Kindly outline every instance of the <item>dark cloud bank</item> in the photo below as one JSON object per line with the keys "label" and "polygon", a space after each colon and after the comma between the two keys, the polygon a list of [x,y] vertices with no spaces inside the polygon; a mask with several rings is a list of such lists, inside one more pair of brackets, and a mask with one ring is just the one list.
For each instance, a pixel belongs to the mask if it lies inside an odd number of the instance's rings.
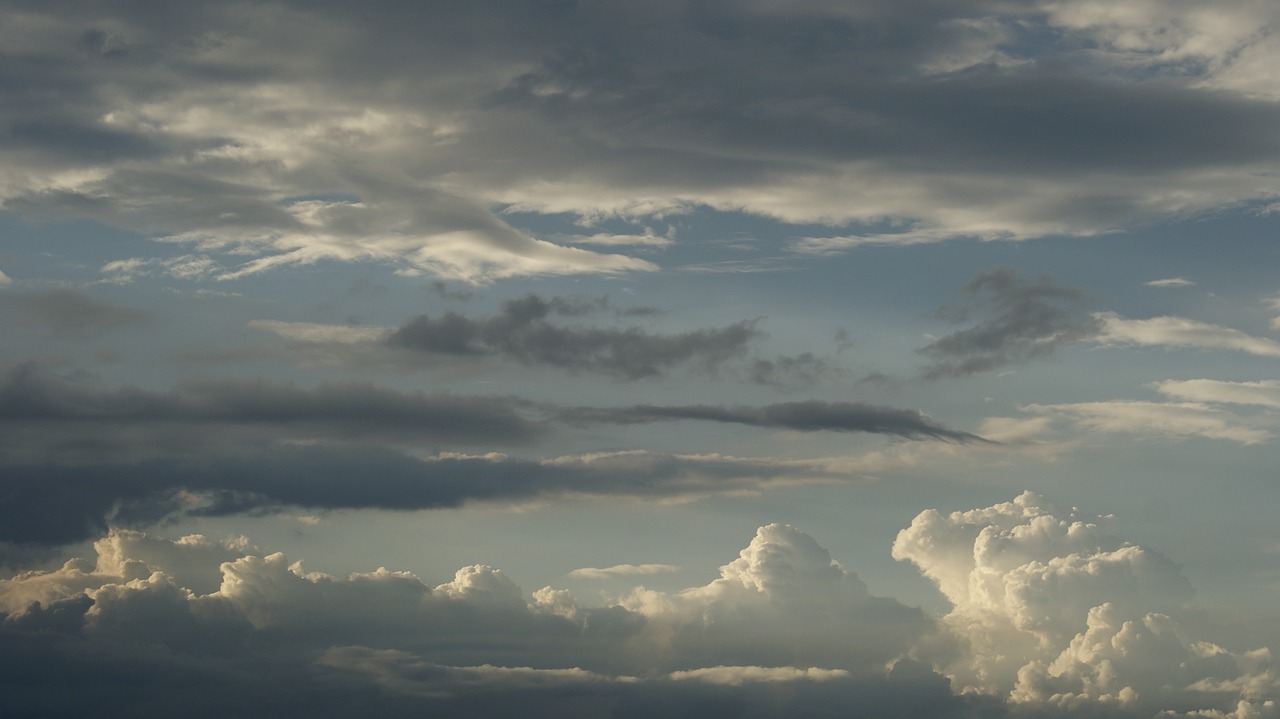
{"label": "dark cloud bank", "polygon": [[[367,383],[326,383],[310,389],[264,380],[188,380],[169,390],[98,386],[58,379],[31,362],[12,368],[0,378],[0,487],[0,541],[46,544],[77,541],[96,535],[112,523],[147,524],[176,513],[218,514],[271,511],[288,505],[321,509],[366,508],[401,510],[455,507],[469,501],[516,501],[572,495],[670,497],[759,488],[775,481],[832,479],[841,475],[816,463],[626,452],[544,459],[523,459],[484,453],[496,446],[529,445],[559,426],[671,421],[706,421],[782,429],[871,433],[916,440],[983,441],[974,435],[946,428],[919,412],[851,403],[797,402],[756,407],[642,406],[615,408],[559,408],[512,399],[394,391]],[[469,455],[450,453],[455,447],[476,447],[483,453]]]}

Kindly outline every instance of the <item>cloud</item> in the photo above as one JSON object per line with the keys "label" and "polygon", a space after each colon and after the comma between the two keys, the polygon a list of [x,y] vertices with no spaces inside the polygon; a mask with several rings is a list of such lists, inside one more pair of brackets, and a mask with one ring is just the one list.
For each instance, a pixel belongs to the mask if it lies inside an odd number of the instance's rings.
{"label": "cloud", "polygon": [[286,339],[299,342],[335,344],[356,344],[377,342],[389,336],[395,329],[390,327],[338,325],[316,323],[286,322],[275,320],[251,320],[245,325],[252,329],[269,332]]}
{"label": "cloud", "polygon": [[676,334],[654,334],[635,327],[621,329],[571,326],[550,322],[549,316],[582,314],[581,309],[557,297],[549,301],[531,293],[521,299],[504,302],[499,315],[475,319],[451,312],[434,319],[426,315],[417,316],[395,330],[383,340],[386,346],[427,357],[479,357],[494,356],[528,365],[544,365],[572,371],[592,371],[633,379],[657,376],[674,367],[687,366],[712,373],[727,361],[743,356],[751,341],[761,336],[753,321],[745,321],[719,328],[702,329]]}
{"label": "cloud", "polygon": [[20,322],[44,328],[55,336],[78,337],[101,329],[124,328],[148,324],[152,318],[151,313],[134,308],[117,306],[97,300],[86,294],[65,289],[34,292],[12,292],[0,294],[0,313],[17,316]]}
{"label": "cloud", "polygon": [[772,486],[846,480],[859,476],[859,468],[838,461],[743,458],[720,455],[678,455],[640,451],[570,455],[541,459],[519,459],[497,454],[465,455],[446,453],[421,458],[383,446],[242,441],[229,453],[205,448],[186,457],[170,452],[155,458],[78,463],[67,459],[24,462],[13,458],[4,463],[8,492],[0,503],[0,541],[57,544],[84,540],[112,526],[148,525],[170,516],[284,511],[288,508],[413,510],[450,508],[477,501],[520,503],[576,497],[618,496],[645,499],[690,499],[717,494],[760,491]]}
{"label": "cloud", "polygon": [[186,455],[222,446],[289,440],[378,441],[396,444],[445,441],[471,444],[527,441],[539,433],[538,425],[515,412],[516,402],[507,399],[396,391],[364,382],[334,382],[307,389],[286,382],[228,379],[185,380],[166,392],[129,386],[110,388],[62,380],[29,361],[0,374],[0,422],[7,436],[0,444],[11,462],[25,456],[38,463],[60,455],[88,461]]}
{"label": "cloud", "polygon": [[1168,380],[1154,383],[1154,387],[1159,393],[1173,398],[1195,402],[1201,402],[1261,406],[1266,407],[1280,407],[1280,381],[1268,380],[1245,382],[1238,382],[1204,379]]}
{"label": "cloud", "polygon": [[605,568],[597,568],[589,567],[572,570],[567,576],[578,579],[604,579],[613,577],[632,576],[640,576],[679,571],[681,567],[665,564],[619,564]]}
{"label": "cloud", "polygon": [[1141,346],[1156,346],[1235,350],[1266,357],[1280,357],[1280,342],[1267,338],[1252,336],[1235,329],[1178,317],[1165,316],[1142,320],[1124,318],[1112,312],[1095,313],[1094,317],[1101,329],[1095,340],[1105,344],[1127,344]]}
{"label": "cloud", "polygon": [[1058,404],[1031,404],[1023,407],[1023,411],[1067,418],[1078,426],[1091,431],[1161,437],[1201,437],[1232,441],[1247,445],[1263,443],[1273,438],[1273,434],[1267,430],[1258,428],[1249,420],[1226,410],[1197,402],[1165,403],[1128,400]]}
{"label": "cloud", "polygon": [[[944,336],[917,351],[933,360],[921,373],[927,379],[967,376],[1050,355],[1058,349],[1097,334],[1099,329],[1098,320],[1083,314],[1084,296],[1077,290],[1059,285],[1046,275],[1031,283],[1019,277],[1016,271],[1006,266],[998,266],[976,273],[963,289],[966,294],[979,296],[977,306],[992,312],[993,316],[965,329]],[[967,319],[969,308],[943,308],[942,314]]]}
{"label": "cloud", "polygon": [[642,234],[627,234],[597,233],[590,235],[560,235],[553,238],[557,241],[573,245],[581,244],[601,246],[641,246],[659,248],[667,247],[674,244],[675,240],[670,236],[657,236],[652,229],[646,228]]}
{"label": "cloud", "polygon": [[1168,278],[1148,281],[1143,283],[1145,286],[1154,287],[1181,287],[1194,286],[1196,282],[1180,277]]}
{"label": "cloud", "polygon": [[[471,564],[440,583],[384,568],[339,577],[311,571],[280,553],[260,554],[243,540],[220,543],[193,535],[176,541],[116,530],[94,543],[97,559],[72,559],[56,570],[27,572],[0,583],[0,681],[12,708],[42,707],[46,715],[69,716],[109,696],[120,710],[190,704],[195,716],[240,715],[266,707],[275,716],[341,716],[359,705],[385,716],[490,714],[516,705],[529,716],[680,716],[793,716],[798,706],[813,716],[990,717],[1116,716],[1255,717],[1273,711],[1280,680],[1268,650],[1235,652],[1195,637],[1203,625],[1186,605],[1192,590],[1173,562],[1154,551],[1123,541],[1102,527],[1113,519],[1065,515],[1026,492],[1013,501],[964,512],[923,511],[894,541],[894,556],[915,563],[953,605],[940,625],[915,608],[873,594],[810,536],[786,524],[766,524],[711,582],[670,593],[640,589],[600,606],[583,606],[568,592],[547,587],[526,595],[501,569]],[[280,691],[303,698],[282,702]]]}
{"label": "cloud", "polygon": [[651,306],[615,307],[608,298],[548,297],[530,294],[516,300],[505,301],[497,315],[473,317],[450,311],[436,317],[418,315],[398,327],[287,322],[261,319],[248,322],[248,328],[268,332],[290,342],[290,349],[302,361],[366,366],[371,362],[401,367],[460,360],[472,363],[479,358],[497,358],[526,365],[555,367],[573,372],[596,372],[630,379],[651,378],[680,366],[711,373],[730,368],[738,359],[748,362],[733,369],[759,385],[803,386],[844,376],[847,372],[824,359],[807,352],[795,356],[779,355],[772,359],[746,357],[752,342],[764,336],[753,319],[729,325],[677,333],[658,333],[635,326],[603,327],[556,321],[555,317],[578,318],[607,313],[619,318],[643,318],[661,313]]}
{"label": "cloud", "polygon": [[[194,715],[240,714],[265,707],[276,716],[338,716],[360,703],[384,716],[491,714],[505,705],[532,716],[665,715],[782,716],[800,700],[816,716],[840,716],[857,707],[875,715],[894,707],[910,716],[972,716],[965,708],[983,701],[953,697],[946,681],[921,663],[897,658],[933,627],[920,611],[870,594],[856,576],[838,566],[813,539],[786,525],[768,525],[711,583],[669,595],[640,590],[623,604],[582,607],[565,591],[544,588],[528,596],[498,569],[481,565],[463,567],[450,580],[434,584],[407,573],[383,569],[341,577],[308,571],[282,554],[233,553],[237,546],[191,537],[173,542],[135,533],[114,532],[95,543],[98,560],[73,559],[59,570],[27,573],[0,583],[0,665],[9,706],[32,707],[45,683],[30,683],[29,676],[59,677],[60,697],[43,705],[47,714],[61,717],[110,695],[120,710],[192,703]],[[289,693],[317,687],[331,708],[316,709],[305,698],[291,707],[263,697],[264,683]],[[178,572],[201,579],[197,592],[177,580]],[[209,572],[221,577],[211,588],[204,578]]]}
{"label": "cloud", "polygon": [[793,386],[811,385],[825,379],[841,378],[848,374],[846,370],[835,365],[830,361],[816,356],[809,352],[793,356],[781,355],[771,359],[758,359],[752,363],[749,374],[752,382],[764,385]]}
{"label": "cloud", "polygon": [[849,672],[837,669],[831,670],[814,667],[803,669],[792,667],[761,667],[757,666],[735,667],[719,666],[686,671],[673,672],[669,678],[678,681],[699,681],[713,684],[739,687],[752,682],[830,681],[850,677]]}
{"label": "cloud", "polygon": [[[1033,2],[1016,6],[976,0],[905,11],[891,2],[866,3],[855,10],[833,5],[691,4],[597,7],[454,3],[413,11],[376,2],[359,14],[337,4],[262,3],[248,9],[194,2],[158,17],[126,5],[73,11],[60,6],[6,10],[6,52],[14,69],[3,91],[0,197],[7,209],[31,216],[93,218],[193,248],[219,265],[211,275],[227,279],[316,262],[379,262],[393,268],[474,282],[524,275],[645,271],[655,266],[634,256],[591,252],[534,236],[502,220],[503,209],[649,220],[700,207],[836,226],[840,238],[887,240],[886,221],[918,240],[1096,234],[1158,216],[1178,216],[1275,198],[1276,137],[1275,12],[1264,3],[1232,2],[1209,18],[1191,5],[1151,5],[1121,13],[1084,2]],[[598,242],[648,241],[645,235],[594,237]]]}
{"label": "cloud", "polygon": [[4,272],[0,271],[0,287],[7,286],[11,284],[12,282],[11,278],[7,276]]}
{"label": "cloud", "polygon": [[758,407],[725,407],[702,405],[671,406],[639,405],[617,408],[573,408],[559,411],[558,418],[563,421],[583,425],[606,423],[628,424],[680,420],[697,420],[801,431],[832,431],[889,434],[911,439],[938,439],[961,442],[986,441],[976,435],[949,429],[937,423],[922,412],[856,403],[833,403],[810,400],[775,404]]}
{"label": "cloud", "polygon": [[[960,682],[1007,694],[1015,704],[1054,707],[1074,713],[1112,708],[1149,717],[1165,709],[1250,715],[1274,699],[1277,677],[1267,652],[1236,653],[1193,638],[1195,614],[1186,607],[1192,590],[1175,563],[1155,551],[1123,541],[1102,528],[1109,519],[1065,516],[1040,497],[1027,491],[1010,502],[946,515],[931,509],[919,514],[894,542],[893,557],[913,563],[935,583],[953,607],[942,622],[968,643],[968,653],[951,670]],[[1221,681],[1219,692],[1204,692],[1202,685]]]}

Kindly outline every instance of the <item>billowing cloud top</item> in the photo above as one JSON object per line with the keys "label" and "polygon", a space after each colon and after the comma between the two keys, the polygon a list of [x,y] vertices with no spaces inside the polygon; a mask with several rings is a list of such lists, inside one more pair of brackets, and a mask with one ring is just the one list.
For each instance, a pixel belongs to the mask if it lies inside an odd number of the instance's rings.
{"label": "billowing cloud top", "polygon": [[[252,676],[253,667],[272,666],[272,678],[297,688],[338,680],[345,691],[376,687],[390,706],[462,714],[478,694],[523,697],[537,712],[554,711],[564,690],[588,691],[602,703],[592,717],[629,700],[707,703],[716,712],[733,712],[721,693],[696,698],[700,687],[769,693],[785,685],[785,702],[810,701],[820,715],[884,702],[917,716],[989,716],[1003,702],[1033,718],[1073,707],[1106,716],[1256,717],[1274,714],[1280,681],[1267,650],[1233,652],[1193,636],[1200,626],[1185,606],[1191,589],[1168,558],[1107,535],[1096,523],[1058,518],[1043,499],[1026,492],[1011,502],[946,516],[928,509],[900,533],[892,551],[934,580],[954,607],[939,623],[892,599],[876,597],[810,536],[784,523],[765,525],[711,583],[669,593],[638,588],[614,604],[584,607],[567,591],[546,587],[526,596],[500,569],[482,565],[463,567],[450,580],[432,586],[410,573],[379,569],[342,578],[311,572],[280,554],[255,554],[244,539],[219,543],[197,535],[170,542],[138,532],[114,531],[96,542],[97,561],[73,559],[56,571],[30,572],[0,582],[0,643],[40,648],[39,658],[53,666],[76,657],[130,707],[145,698],[125,688],[112,660],[145,649],[157,661],[180,661],[184,678],[158,672],[154,691],[164,703],[178,683],[199,694],[230,683],[245,695],[214,702],[217,707],[243,707],[264,689]],[[5,689],[26,707],[39,694],[8,674]],[[954,695],[930,665],[983,694]],[[64,707],[96,702],[98,689],[87,686]],[[247,672],[224,673],[227,659]],[[903,702],[902,691],[917,693],[917,703]]]}

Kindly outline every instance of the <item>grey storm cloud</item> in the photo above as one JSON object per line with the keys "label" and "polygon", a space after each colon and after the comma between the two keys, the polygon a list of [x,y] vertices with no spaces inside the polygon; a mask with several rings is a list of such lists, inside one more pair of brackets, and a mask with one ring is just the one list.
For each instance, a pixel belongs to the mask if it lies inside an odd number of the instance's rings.
{"label": "grey storm cloud", "polygon": [[744,355],[751,341],[761,336],[753,321],[743,321],[720,328],[701,329],[675,334],[655,334],[639,328],[606,328],[571,326],[550,321],[551,315],[582,315],[595,310],[597,305],[558,298],[547,300],[533,294],[504,303],[499,314],[475,319],[451,311],[434,318],[427,315],[417,315],[385,338],[386,346],[430,355],[461,356],[495,356],[530,365],[545,365],[573,371],[594,371],[634,379],[657,376],[674,367],[685,366],[712,372],[728,361]]}
{"label": "grey storm cloud", "polygon": [[[932,379],[967,376],[1050,355],[1059,348],[1099,335],[1102,328],[1100,322],[1087,312],[1086,297],[1079,290],[1058,284],[1045,274],[1032,281],[1020,278],[1014,269],[1004,266],[997,266],[976,273],[963,289],[965,293],[978,298],[973,304],[989,316],[971,326],[938,339],[917,351],[933,361],[922,370],[923,378]],[[944,308],[939,314],[963,321],[968,318],[969,308]]]}
{"label": "grey storm cloud", "polygon": [[47,291],[25,292],[0,292],[0,316],[9,315],[20,324],[44,328],[54,335],[71,336],[80,336],[95,330],[145,325],[151,321],[151,314],[143,310],[106,303],[81,292],[65,289],[56,289]]}
{"label": "grey storm cloud", "polygon": [[1065,3],[972,1],[948,3],[631,3],[440,2],[413,8],[397,2],[301,3],[282,1],[251,4],[46,3],[5,7],[5,67],[0,69],[0,149],[5,165],[24,169],[5,176],[3,206],[26,214],[89,217],[227,253],[226,278],[290,264],[374,259],[455,279],[481,282],[512,275],[651,270],[648,260],[554,245],[509,226],[493,208],[582,215],[658,216],[697,206],[836,225],[896,220],[934,241],[954,236],[1015,237],[1103,232],[1155,214],[1181,214],[1275,196],[1280,119],[1268,78],[1233,72],[1233,61],[1277,20],[1267,8],[1232,6],[1249,33],[1198,36],[1183,5],[1078,23],[1090,9]]}
{"label": "grey storm cloud", "polygon": [[681,420],[707,421],[800,431],[826,431],[886,434],[912,439],[937,439],[961,442],[987,441],[975,435],[947,428],[918,411],[855,403],[836,403],[817,401],[802,401],[775,404],[758,407],[726,407],[703,405],[675,406],[640,405],[616,408],[574,408],[561,411],[557,417],[563,421],[582,425],[601,424],[629,424]]}

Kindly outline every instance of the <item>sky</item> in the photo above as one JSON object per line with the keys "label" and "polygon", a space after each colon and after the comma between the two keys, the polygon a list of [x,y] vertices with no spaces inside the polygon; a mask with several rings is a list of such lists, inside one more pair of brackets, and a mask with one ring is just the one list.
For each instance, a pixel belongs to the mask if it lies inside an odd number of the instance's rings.
{"label": "sky", "polygon": [[1236,719],[1280,718],[1280,486],[1280,74],[1280,6],[1271,0],[800,0],[220,2],[0,0],[0,688],[7,716],[161,716],[934,717]]}

